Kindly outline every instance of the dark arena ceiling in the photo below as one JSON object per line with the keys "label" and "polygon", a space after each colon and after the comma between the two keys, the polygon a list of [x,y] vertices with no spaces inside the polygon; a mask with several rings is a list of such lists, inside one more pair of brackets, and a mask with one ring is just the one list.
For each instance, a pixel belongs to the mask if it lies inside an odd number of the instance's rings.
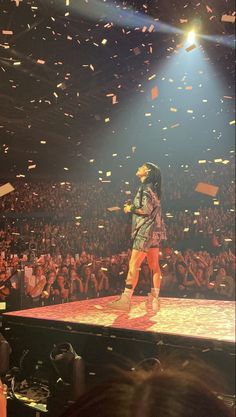
{"label": "dark arena ceiling", "polygon": [[[159,155],[170,154],[175,145],[171,142],[173,133],[180,136],[181,155],[186,151],[186,159],[191,155],[191,146],[198,141],[194,136],[203,122],[198,118],[205,111],[205,120],[212,111],[208,126],[202,126],[208,142],[199,140],[198,155],[202,157],[207,147],[222,152],[232,149],[234,124],[234,23],[222,21],[222,14],[234,15],[234,2],[230,0],[204,1],[171,0],[123,2],[92,0],[0,0],[0,163],[2,176],[14,176],[27,173],[29,165],[36,165],[33,176],[48,173],[65,174],[65,169],[74,173],[84,172],[93,161],[103,156],[108,160],[116,152],[126,155],[129,149],[142,150],[144,137],[155,135]],[[198,46],[205,55],[205,64],[209,62],[209,72],[204,80],[200,104],[194,103],[196,96],[191,99],[199,113],[195,117],[177,114],[180,99],[174,99],[180,79],[175,80],[175,69],[171,75],[171,56],[177,57],[183,45],[185,34],[194,27],[205,38],[199,37]],[[202,110],[203,103],[211,99],[213,82],[222,89],[221,101],[215,102],[206,110]],[[161,90],[159,73],[165,74],[166,64],[169,83]],[[158,98],[152,101],[148,96],[156,84],[160,89]],[[148,120],[147,114],[155,103],[155,120]],[[181,80],[189,75],[183,61]],[[177,126],[180,122],[182,130],[174,129],[165,131],[165,126]],[[133,129],[139,122],[143,125],[143,131]],[[201,71],[201,62],[195,61],[196,70]],[[138,103],[143,115],[142,121],[136,108]],[[216,131],[210,138],[208,133],[213,131],[216,122]],[[165,106],[173,111],[164,111]],[[228,137],[223,141],[219,140],[223,136]],[[217,122],[217,116],[222,118]]]}

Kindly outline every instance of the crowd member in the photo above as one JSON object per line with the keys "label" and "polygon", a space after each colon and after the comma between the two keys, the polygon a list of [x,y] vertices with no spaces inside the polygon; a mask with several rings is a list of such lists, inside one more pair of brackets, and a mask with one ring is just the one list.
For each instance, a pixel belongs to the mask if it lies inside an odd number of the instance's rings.
{"label": "crowd member", "polygon": [[41,297],[46,283],[46,279],[42,266],[38,265],[35,269],[35,274],[31,274],[33,275],[27,277],[25,282],[26,286],[26,295],[28,296],[28,300],[29,304],[33,306],[37,306],[41,304]]}
{"label": "crowd member", "polygon": [[168,260],[162,260],[161,265],[161,273],[162,277],[161,282],[161,295],[165,297],[168,297],[176,293],[175,292],[175,291],[177,283],[177,279],[174,270],[174,264],[172,263]]}
{"label": "crowd member", "polygon": [[177,288],[177,293],[179,297],[182,297],[195,298],[195,297],[197,290],[200,286],[199,280],[198,280],[196,276],[193,272],[191,267],[191,263],[188,267],[185,262],[179,261],[175,264],[176,268]]}
{"label": "crowd member", "polygon": [[63,273],[59,273],[56,278],[55,282],[53,284],[53,289],[52,291],[54,299],[56,304],[58,303],[67,302],[69,301],[69,287],[67,282]]}
{"label": "crowd member", "polygon": [[41,297],[45,300],[43,304],[48,305],[53,304],[55,300],[54,298],[54,294],[53,285],[55,281],[56,277],[56,273],[54,271],[50,271],[47,276],[46,283],[43,289]]}
{"label": "crowd member", "polygon": [[222,299],[231,300],[233,296],[235,289],[234,281],[232,277],[228,275],[227,275],[226,271],[224,267],[220,267],[217,274],[214,287],[214,293],[216,294],[217,298]]}
{"label": "crowd member", "polygon": [[131,371],[121,372],[108,381],[103,382],[98,386],[92,388],[78,399],[75,403],[64,412],[63,417],[89,417],[97,415],[100,417],[216,417],[233,417],[234,413],[223,401],[218,395],[220,384],[216,382],[220,379],[205,363],[204,367],[198,363],[195,367],[187,365],[167,367],[157,366],[150,370],[146,370],[140,369]]}
{"label": "crowd member", "polygon": [[102,296],[101,297],[108,295],[109,291],[109,281],[107,276],[104,271],[104,268],[100,268],[97,273],[97,286],[98,296]]}
{"label": "crowd member", "polygon": [[8,300],[10,295],[11,295],[12,285],[10,280],[9,280],[5,270],[1,270],[0,273],[0,301],[6,301]]}
{"label": "crowd member", "polygon": [[84,291],[83,283],[81,278],[80,278],[76,268],[75,265],[70,269],[69,275],[69,279],[70,297],[70,301],[72,301],[82,299]]}
{"label": "crowd member", "polygon": [[83,295],[84,293],[84,298],[94,298],[97,296],[98,292],[98,283],[95,275],[92,271],[91,267],[84,265],[83,268],[81,276],[82,276],[83,288],[84,288]]}

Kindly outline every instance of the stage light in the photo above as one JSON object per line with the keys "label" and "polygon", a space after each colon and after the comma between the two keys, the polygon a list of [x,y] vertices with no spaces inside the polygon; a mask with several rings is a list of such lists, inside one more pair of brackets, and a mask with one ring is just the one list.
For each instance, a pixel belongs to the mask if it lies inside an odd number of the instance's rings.
{"label": "stage light", "polygon": [[190,44],[194,44],[196,37],[195,31],[193,30],[191,31],[190,31],[188,35],[187,40]]}

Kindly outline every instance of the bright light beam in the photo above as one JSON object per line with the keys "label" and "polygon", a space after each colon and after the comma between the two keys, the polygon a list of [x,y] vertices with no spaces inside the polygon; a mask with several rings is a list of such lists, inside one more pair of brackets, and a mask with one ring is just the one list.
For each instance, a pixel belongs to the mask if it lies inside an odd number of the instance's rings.
{"label": "bright light beam", "polygon": [[196,39],[196,35],[194,30],[190,31],[192,32],[189,32],[187,39],[187,42],[191,44],[194,44]]}
{"label": "bright light beam", "polygon": [[[143,30],[146,26],[146,31],[150,30],[150,27],[153,26],[152,32],[161,32],[177,34],[182,34],[186,36],[186,32],[181,29],[165,23],[146,15],[131,8],[123,7],[114,3],[107,3],[101,0],[90,0],[88,3],[83,0],[77,0],[76,5],[71,5],[74,11],[83,16],[93,21],[97,21],[109,23],[124,28],[138,30]],[[224,36],[207,36],[198,34],[198,38],[203,38],[211,42],[221,43],[230,48],[235,48],[235,38]],[[193,30],[191,33],[191,37],[196,35]]]}

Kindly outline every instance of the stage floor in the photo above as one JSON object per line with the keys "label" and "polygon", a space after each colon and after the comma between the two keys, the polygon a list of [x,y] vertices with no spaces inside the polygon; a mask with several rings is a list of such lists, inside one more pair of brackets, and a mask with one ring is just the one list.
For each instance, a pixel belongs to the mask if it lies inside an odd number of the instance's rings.
{"label": "stage floor", "polygon": [[140,332],[144,332],[157,333],[169,335],[220,341],[224,342],[235,343],[235,302],[210,300],[165,298],[161,298],[161,310],[157,313],[147,313],[145,306],[146,297],[140,297],[134,296],[132,299],[132,306],[129,313],[112,310],[106,307],[108,303],[118,297],[110,297],[74,302],[19,311],[3,314],[9,319],[16,319],[24,323],[25,319],[33,319],[36,326],[38,320],[46,322],[50,321],[72,323],[127,330],[134,330]]}

